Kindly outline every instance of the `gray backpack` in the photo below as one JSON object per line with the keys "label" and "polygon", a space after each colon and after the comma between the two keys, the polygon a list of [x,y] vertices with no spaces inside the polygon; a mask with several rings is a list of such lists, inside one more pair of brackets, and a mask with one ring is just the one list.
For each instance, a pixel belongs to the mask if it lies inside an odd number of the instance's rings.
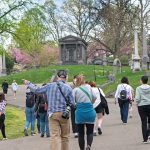
{"label": "gray backpack", "polygon": [[124,100],[123,101],[127,100],[127,93],[126,88],[123,84],[122,86],[125,88],[122,90],[121,89],[120,96],[120,100]]}

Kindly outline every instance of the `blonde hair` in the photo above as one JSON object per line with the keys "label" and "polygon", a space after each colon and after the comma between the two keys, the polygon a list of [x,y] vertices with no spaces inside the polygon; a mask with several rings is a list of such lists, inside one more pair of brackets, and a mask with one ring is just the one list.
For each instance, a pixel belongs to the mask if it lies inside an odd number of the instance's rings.
{"label": "blonde hair", "polygon": [[76,79],[76,86],[80,86],[84,84],[85,84],[85,76],[82,74],[78,74],[80,75],[77,75],[75,79]]}

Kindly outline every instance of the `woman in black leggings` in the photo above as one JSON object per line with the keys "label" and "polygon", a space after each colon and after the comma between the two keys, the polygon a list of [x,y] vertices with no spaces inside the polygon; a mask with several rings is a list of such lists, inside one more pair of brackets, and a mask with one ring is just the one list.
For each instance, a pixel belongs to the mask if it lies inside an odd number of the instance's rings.
{"label": "woman in black leggings", "polygon": [[94,124],[96,116],[96,113],[93,107],[93,103],[96,99],[96,95],[94,94],[90,85],[86,84],[85,83],[85,79],[84,75],[80,74],[82,75],[77,75],[76,80],[74,80],[77,88],[73,89],[73,95],[75,99],[76,103],[75,120],[76,123],[78,127],[78,135],[79,133],[78,139],[80,150],[85,150],[85,137],[84,139],[85,133],[85,128],[86,126],[87,143],[86,150],[91,150],[91,148],[93,140],[93,134]]}
{"label": "woman in black leggings", "polygon": [[8,139],[6,138],[5,129],[5,123],[4,125],[5,117],[5,110],[6,104],[5,97],[3,93],[0,93],[0,129],[2,133],[3,139],[4,140]]}
{"label": "woman in black leggings", "polygon": [[84,150],[85,144],[84,138],[85,132],[85,127],[83,126],[86,126],[86,130],[87,140],[87,146],[86,150],[90,150],[91,144],[92,146],[93,138],[93,134],[94,124],[78,124],[78,129],[79,135],[78,139],[80,148],[80,150]]}

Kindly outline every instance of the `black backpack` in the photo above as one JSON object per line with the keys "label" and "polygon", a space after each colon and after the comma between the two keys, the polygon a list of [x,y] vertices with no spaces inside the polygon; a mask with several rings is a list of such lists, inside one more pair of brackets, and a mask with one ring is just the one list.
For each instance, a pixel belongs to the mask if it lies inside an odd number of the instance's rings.
{"label": "black backpack", "polygon": [[120,100],[124,100],[123,101],[127,100],[127,92],[125,87],[123,86],[125,85],[121,85],[125,88],[122,90],[121,89],[120,96]]}
{"label": "black backpack", "polygon": [[32,92],[27,92],[26,95],[26,107],[32,108],[34,106],[35,102],[35,94]]}

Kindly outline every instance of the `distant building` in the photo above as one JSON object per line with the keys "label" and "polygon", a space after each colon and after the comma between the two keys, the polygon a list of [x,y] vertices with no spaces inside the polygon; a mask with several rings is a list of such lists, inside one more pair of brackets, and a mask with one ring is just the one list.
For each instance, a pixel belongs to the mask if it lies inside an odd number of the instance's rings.
{"label": "distant building", "polygon": [[87,45],[88,45],[85,40],[81,39],[81,38],[70,35],[68,36],[67,36],[63,38],[59,39],[60,55],[60,64],[86,64],[87,62]]}

